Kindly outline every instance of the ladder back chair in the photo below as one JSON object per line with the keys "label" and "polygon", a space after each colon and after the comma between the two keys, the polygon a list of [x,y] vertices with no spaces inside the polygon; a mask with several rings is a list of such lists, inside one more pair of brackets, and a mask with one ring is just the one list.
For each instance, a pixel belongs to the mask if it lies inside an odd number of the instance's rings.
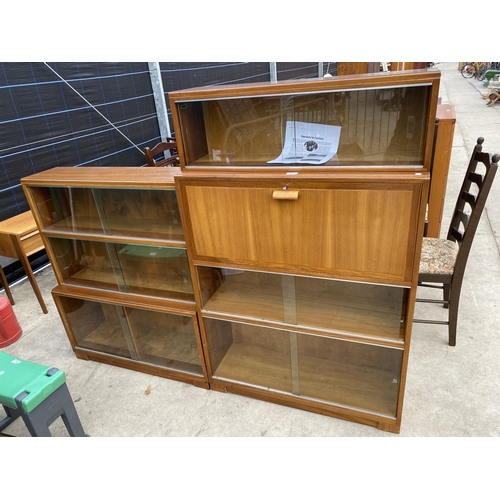
{"label": "ladder back chair", "polygon": [[438,238],[423,238],[422,251],[419,272],[419,286],[439,289],[443,289],[443,300],[424,299],[416,298],[417,302],[442,304],[448,311],[448,321],[440,321],[420,319],[414,319],[414,323],[423,323],[448,325],[448,341],[450,346],[456,346],[457,323],[460,295],[463,278],[474,236],[497,170],[500,154],[490,154],[482,151],[484,138],[479,137],[473,151],[457,201],[446,239]]}
{"label": "ladder back chair", "polygon": [[[145,147],[144,150],[148,166],[164,167],[171,166],[177,166],[181,164],[178,157],[177,144],[174,138],[168,137],[166,140],[159,143],[152,148]],[[154,158],[163,152],[163,157],[158,159]]]}

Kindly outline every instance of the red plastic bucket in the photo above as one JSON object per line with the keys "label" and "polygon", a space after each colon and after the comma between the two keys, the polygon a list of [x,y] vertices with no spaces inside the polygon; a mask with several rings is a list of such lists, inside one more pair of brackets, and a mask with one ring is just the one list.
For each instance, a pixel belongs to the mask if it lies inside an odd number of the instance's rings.
{"label": "red plastic bucket", "polygon": [[22,331],[9,300],[5,297],[0,297],[0,348],[10,345],[21,337]]}

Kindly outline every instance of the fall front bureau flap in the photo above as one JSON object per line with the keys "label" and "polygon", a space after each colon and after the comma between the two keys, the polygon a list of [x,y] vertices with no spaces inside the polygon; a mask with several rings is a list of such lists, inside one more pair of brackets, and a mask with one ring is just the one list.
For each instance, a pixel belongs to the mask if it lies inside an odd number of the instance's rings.
{"label": "fall front bureau flap", "polygon": [[428,174],[417,175],[409,174],[349,176],[344,174],[338,176],[298,177],[292,180],[288,176],[234,177],[180,175],[176,180],[191,252],[194,264],[216,264],[269,271],[281,271],[358,280],[399,284],[408,287],[413,279],[416,247],[422,228],[422,201],[427,194]]}

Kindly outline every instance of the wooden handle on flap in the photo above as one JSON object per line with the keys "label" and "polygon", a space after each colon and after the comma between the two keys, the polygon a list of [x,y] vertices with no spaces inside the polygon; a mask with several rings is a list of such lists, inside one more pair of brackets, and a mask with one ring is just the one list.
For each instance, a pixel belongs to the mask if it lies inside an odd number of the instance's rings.
{"label": "wooden handle on flap", "polygon": [[278,200],[296,200],[298,199],[299,191],[279,190],[275,191],[273,191],[273,196],[272,194],[273,199]]}

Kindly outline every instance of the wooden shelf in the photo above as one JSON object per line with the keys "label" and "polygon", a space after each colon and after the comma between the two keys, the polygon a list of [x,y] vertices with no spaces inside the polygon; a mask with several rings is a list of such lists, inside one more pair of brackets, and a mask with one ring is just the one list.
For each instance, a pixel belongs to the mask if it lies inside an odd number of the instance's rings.
{"label": "wooden shelf", "polygon": [[[399,384],[392,381],[399,379],[399,373],[350,364],[333,362],[317,357],[301,356],[299,361],[300,369],[300,392],[297,396],[319,400],[395,418]],[[292,378],[290,354],[247,344],[233,344],[215,371],[213,378],[226,380],[291,394]]]}
{"label": "wooden shelf", "polygon": [[[190,240],[190,257],[195,265],[213,265],[252,269],[259,269],[263,271],[312,275],[319,273],[325,277],[406,286],[412,285],[417,227],[422,206],[421,201],[429,175],[413,176],[406,182],[407,177],[395,172],[388,181],[375,177],[369,179],[329,175],[320,179],[282,174],[273,178],[261,178],[249,173],[239,175],[227,173],[225,177],[208,179],[198,174],[177,176],[180,200],[189,206],[189,214],[183,217]],[[286,189],[290,192],[298,191],[296,201],[283,201],[273,197]],[[391,218],[386,214],[398,214]]]}
{"label": "wooden shelf", "polygon": [[88,267],[66,279],[64,283],[69,285],[88,286],[94,286],[101,288],[103,284],[105,288],[110,288],[113,290],[126,291],[130,293],[168,297],[169,293],[180,294],[193,298],[193,289],[190,281],[185,283],[182,276],[160,274],[141,274],[140,280],[132,277],[127,277],[126,282],[122,285],[118,285],[116,277],[112,269],[104,269],[100,270]]}
{"label": "wooden shelf", "polygon": [[[273,163],[269,165],[268,161],[273,160],[276,156],[251,154],[247,158],[243,155],[223,161],[214,160],[208,155],[191,162],[185,169],[218,169],[223,170],[237,167],[242,170],[249,169],[261,169],[267,171],[277,169],[287,169],[300,170],[317,169],[319,165],[303,163],[296,165]],[[423,166],[421,161],[419,161],[412,156],[399,155],[397,161],[385,160],[382,154],[364,155],[362,159],[353,155],[344,155],[340,154],[320,166],[322,168],[329,167],[341,169],[343,168],[354,169],[370,168],[370,170],[377,168],[386,171],[392,168],[399,169],[406,167],[417,168]]]}
{"label": "wooden shelf", "polygon": [[93,217],[78,217],[72,216],[45,228],[42,232],[48,236],[71,238],[81,238],[85,237],[105,241],[115,241],[120,242],[124,241],[132,243],[136,242],[140,243],[145,241],[149,244],[153,243],[160,245],[185,247],[184,237],[182,226],[166,225],[157,220],[137,220],[109,219],[107,222],[109,230],[103,229],[101,219]]}
{"label": "wooden shelf", "polygon": [[174,314],[189,315],[194,315],[196,308],[195,303],[192,297],[189,300],[185,298],[161,297],[146,296],[142,294],[125,293],[118,291],[81,286],[74,286],[66,284],[62,284],[55,287],[52,291],[52,295],[60,296],[72,299],[88,300],[95,302],[118,305],[125,307],[129,307],[138,308],[160,312],[164,311],[168,311]]}

